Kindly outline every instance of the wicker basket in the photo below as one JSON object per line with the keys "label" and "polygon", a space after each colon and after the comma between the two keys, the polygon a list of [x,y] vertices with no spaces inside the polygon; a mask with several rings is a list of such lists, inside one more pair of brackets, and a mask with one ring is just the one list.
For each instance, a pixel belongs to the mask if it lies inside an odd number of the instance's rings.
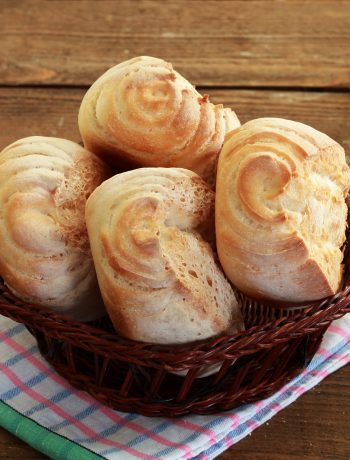
{"label": "wicker basket", "polygon": [[[75,387],[85,390],[102,403],[118,410],[143,414],[149,416],[178,416],[188,413],[209,414],[230,409],[236,406],[269,396],[299,372],[315,354],[324,333],[331,322],[350,311],[350,295],[349,256],[347,251],[345,255],[345,270],[342,289],[337,295],[324,301],[299,309],[268,307],[237,293],[239,303],[245,321],[246,331],[233,335],[180,346],[161,346],[130,341],[117,336],[108,318],[89,324],[74,322],[45,308],[26,304],[16,299],[0,282],[0,313],[24,324],[37,340],[40,351],[48,362]],[[210,376],[197,378],[204,366],[216,366],[217,371]]]}

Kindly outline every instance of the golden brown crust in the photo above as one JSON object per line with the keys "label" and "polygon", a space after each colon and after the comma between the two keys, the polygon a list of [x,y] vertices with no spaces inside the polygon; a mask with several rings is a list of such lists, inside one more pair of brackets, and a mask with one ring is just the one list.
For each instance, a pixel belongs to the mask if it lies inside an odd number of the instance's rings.
{"label": "golden brown crust", "polygon": [[340,249],[345,239],[345,232],[347,211],[345,200],[350,184],[349,168],[346,164],[344,151],[338,144],[327,136],[303,124],[286,120],[265,118],[251,121],[228,135],[219,158],[216,191],[216,233],[219,258],[227,276],[239,289],[256,298],[294,302],[320,299],[335,293],[339,286],[342,270],[342,254]]}
{"label": "golden brown crust", "polygon": [[85,146],[121,171],[142,166],[181,167],[193,170],[206,179],[212,178],[216,159],[222,145],[226,133],[240,124],[234,112],[219,105],[215,106],[210,102],[207,95],[201,96],[190,83],[174,70],[170,64],[160,59],[143,56],[122,63],[110,69],[93,84],[84,97],[79,111],[79,127]]}
{"label": "golden brown crust", "polygon": [[132,339],[157,343],[184,343],[243,328],[232,289],[216,264],[210,244],[202,238],[210,226],[213,216],[214,194],[202,179],[191,171],[177,168],[142,168],[114,176],[95,190],[88,200],[86,208],[86,219],[91,247],[102,295],[108,312],[118,332]]}
{"label": "golden brown crust", "polygon": [[62,139],[36,136],[19,140],[3,150],[0,155],[0,236],[2,243],[2,249],[0,255],[0,273],[11,290],[19,297],[28,302],[48,306],[57,311],[64,312],[75,319],[86,321],[99,317],[104,310],[99,293],[88,240],[84,216],[86,199],[97,186],[110,175],[110,171],[97,157],[73,142]]}

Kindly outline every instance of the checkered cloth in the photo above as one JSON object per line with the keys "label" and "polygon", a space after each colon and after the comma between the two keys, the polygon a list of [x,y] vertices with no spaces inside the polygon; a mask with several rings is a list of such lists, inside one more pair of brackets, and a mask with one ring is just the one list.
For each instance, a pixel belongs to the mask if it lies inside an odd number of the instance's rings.
{"label": "checkered cloth", "polygon": [[73,388],[50,367],[40,356],[35,341],[22,325],[0,316],[0,376],[0,425],[7,429],[53,459],[81,460],[106,458],[116,460],[139,459],[212,459],[250,433],[338,368],[350,362],[350,313],[330,326],[318,352],[306,370],[270,398],[215,416],[202,416],[192,415],[174,419],[160,418],[149,418],[132,413],[127,414],[115,411],[103,406],[87,394]]}

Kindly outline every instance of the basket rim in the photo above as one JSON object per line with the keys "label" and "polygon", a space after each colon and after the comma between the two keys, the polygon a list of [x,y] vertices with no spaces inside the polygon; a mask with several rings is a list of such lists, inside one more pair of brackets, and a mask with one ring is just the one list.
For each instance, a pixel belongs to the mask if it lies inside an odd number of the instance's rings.
{"label": "basket rim", "polygon": [[[350,284],[333,296],[317,303],[312,304],[290,316],[283,316],[278,319],[232,334],[179,345],[168,345],[139,342],[121,337],[115,333],[110,333],[89,324],[71,320],[65,315],[54,312],[46,307],[26,303],[16,298],[3,283],[0,278],[0,313],[24,324],[29,328],[45,330],[45,335],[50,338],[62,340],[72,345],[77,345],[88,350],[92,348],[98,354],[110,359],[117,359],[128,362],[132,361],[140,362],[140,355],[143,361],[152,360],[161,360],[173,366],[187,364],[193,366],[211,363],[213,355],[217,359],[234,359],[254,353],[259,349],[267,349],[278,344],[283,344],[294,338],[309,334],[329,325],[332,321],[350,312]],[[187,351],[188,359],[183,357]]]}

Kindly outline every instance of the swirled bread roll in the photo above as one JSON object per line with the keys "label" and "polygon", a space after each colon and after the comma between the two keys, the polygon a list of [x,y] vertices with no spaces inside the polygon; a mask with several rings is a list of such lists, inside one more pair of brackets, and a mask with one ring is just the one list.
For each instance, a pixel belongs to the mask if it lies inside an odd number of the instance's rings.
{"label": "swirled bread roll", "polygon": [[85,321],[94,319],[103,314],[104,309],[97,282],[90,249],[85,222],[85,202],[90,193],[104,180],[110,175],[109,170],[100,159],[77,144],[68,140],[46,137],[30,137],[16,141],[0,153],[0,274],[11,291],[26,302],[47,306],[56,311],[64,313],[74,319]]}
{"label": "swirled bread roll", "polygon": [[86,207],[86,220],[90,242],[100,288],[107,310],[116,329],[120,334],[134,340],[156,343],[171,344],[184,343],[235,331],[241,328],[241,318],[232,289],[215,261],[211,247],[202,237],[213,222],[214,193],[198,175],[188,170],[177,168],[142,168],[117,175],[101,184],[89,197]]}
{"label": "swirled bread roll", "polygon": [[283,119],[263,118],[251,121],[228,135],[219,158],[217,180],[216,211],[216,231],[218,254],[226,275],[238,288],[252,297],[271,300],[297,302],[316,300],[332,295],[338,290],[341,281],[343,253],[340,249],[345,239],[347,209],[345,198],[349,190],[350,176],[343,148],[328,136],[304,124]]}
{"label": "swirled bread roll", "polygon": [[142,166],[181,167],[194,171],[205,179],[213,180],[217,157],[223,143],[225,134],[240,125],[237,117],[231,109],[210,103],[207,96],[201,96],[189,82],[173,69],[171,64],[153,57],[143,56],[123,62],[107,71],[90,88],[83,99],[79,113],[79,128],[86,148],[100,156],[120,171],[127,170]]}

